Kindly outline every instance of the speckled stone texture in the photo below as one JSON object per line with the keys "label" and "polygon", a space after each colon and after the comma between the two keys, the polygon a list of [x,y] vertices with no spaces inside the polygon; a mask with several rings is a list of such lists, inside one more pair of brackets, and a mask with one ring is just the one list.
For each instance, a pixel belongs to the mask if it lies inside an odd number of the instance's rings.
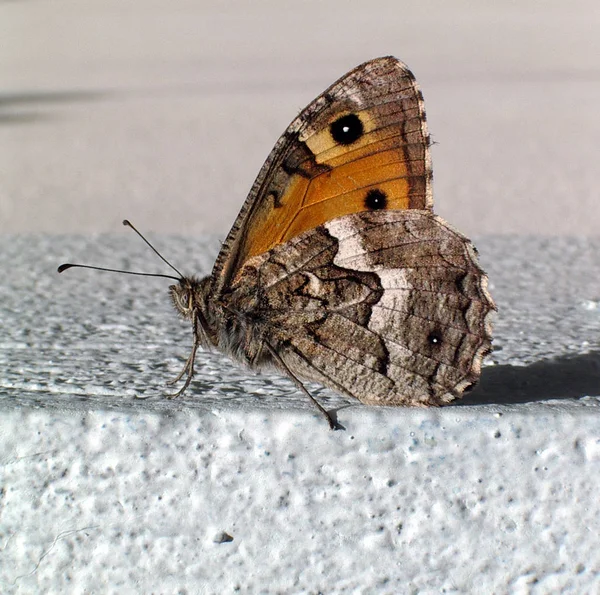
{"label": "speckled stone texture", "polygon": [[[345,431],[333,432],[288,379],[275,375],[252,376],[217,354],[199,354],[197,377],[184,400],[165,400],[166,382],[178,371],[188,353],[191,332],[170,308],[165,281],[79,271],[56,274],[55,265],[76,255],[85,261],[148,269],[148,251],[132,236],[100,236],[90,238],[33,236],[0,239],[3,261],[10,264],[10,284],[1,285],[0,308],[3,330],[0,352],[1,463],[0,578],[3,592],[75,592],[136,589],[140,592],[335,592],[449,592],[580,593],[600,590],[600,559],[595,545],[600,527],[600,372],[600,240],[481,238],[477,242],[499,309],[494,352],[477,388],[454,406],[431,410],[369,408],[311,386],[319,400],[336,410]],[[152,239],[187,272],[206,272],[218,243],[160,236]]]}

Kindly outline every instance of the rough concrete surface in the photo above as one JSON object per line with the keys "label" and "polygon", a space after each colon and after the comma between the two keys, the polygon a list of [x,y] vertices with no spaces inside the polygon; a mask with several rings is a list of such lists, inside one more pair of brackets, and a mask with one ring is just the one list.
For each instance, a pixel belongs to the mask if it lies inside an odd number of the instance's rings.
{"label": "rough concrete surface", "polygon": [[[132,233],[129,238],[111,235],[89,237],[19,236],[2,238],[0,246],[12,273],[0,299],[3,325],[0,364],[4,372],[0,388],[2,497],[0,578],[4,592],[188,592],[192,593],[245,592],[583,593],[600,589],[600,560],[598,556],[600,451],[600,241],[514,237],[482,238],[477,242],[499,307],[494,351],[479,386],[456,405],[436,410],[384,409],[362,406],[311,385],[314,395],[336,412],[345,430],[333,432],[288,379],[274,375],[251,375],[217,354],[199,354],[196,380],[183,400],[166,400],[167,382],[180,369],[190,347],[190,328],[177,319],[166,294],[166,281],[71,270],[59,277],[54,266],[77,255],[90,262],[108,262],[117,266],[141,266],[154,258]],[[159,236],[152,238],[175,262],[200,273],[207,271],[218,242]]]}

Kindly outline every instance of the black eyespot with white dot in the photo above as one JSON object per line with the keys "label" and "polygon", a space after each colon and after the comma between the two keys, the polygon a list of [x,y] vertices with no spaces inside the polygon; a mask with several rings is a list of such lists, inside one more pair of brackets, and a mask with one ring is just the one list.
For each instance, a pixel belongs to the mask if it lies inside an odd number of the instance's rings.
{"label": "black eyespot with white dot", "polygon": [[430,332],[427,338],[428,343],[432,346],[435,347],[440,347],[443,339],[442,334],[439,330],[435,330],[431,332]]}
{"label": "black eyespot with white dot", "polygon": [[330,132],[333,139],[338,143],[344,145],[349,145],[353,143],[363,136],[364,132],[364,127],[359,117],[354,114],[347,114],[334,121],[330,126]]}
{"label": "black eyespot with white dot", "polygon": [[387,208],[387,196],[384,192],[379,189],[372,189],[367,192],[364,202],[366,208],[372,210],[379,210]]}

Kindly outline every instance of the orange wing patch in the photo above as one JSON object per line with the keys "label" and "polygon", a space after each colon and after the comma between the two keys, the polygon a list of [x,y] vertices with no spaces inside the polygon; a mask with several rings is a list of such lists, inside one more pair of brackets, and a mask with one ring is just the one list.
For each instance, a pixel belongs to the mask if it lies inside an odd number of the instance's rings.
{"label": "orange wing patch", "polygon": [[236,273],[247,259],[267,251],[301,233],[341,216],[367,210],[390,209],[432,209],[431,179],[432,175],[427,128],[422,96],[412,74],[404,64],[391,56],[367,62],[344,76],[302,111],[279,140],[264,165],[220,253],[213,272],[222,286]]}
{"label": "orange wing patch", "polygon": [[[296,142],[303,147],[304,158],[295,162],[291,159],[287,166],[285,158],[281,166],[288,175],[287,184],[269,211],[256,212],[257,216],[247,230],[247,257],[259,254],[305,231],[338,217],[365,210],[388,209],[428,208],[426,193],[427,177],[427,138],[423,136],[421,115],[417,108],[410,114],[400,111],[396,113],[396,121],[388,122],[378,120],[374,111],[368,110],[337,114],[325,127],[302,140],[302,134]],[[375,191],[380,200],[368,203]],[[342,122],[336,131],[336,122]]]}

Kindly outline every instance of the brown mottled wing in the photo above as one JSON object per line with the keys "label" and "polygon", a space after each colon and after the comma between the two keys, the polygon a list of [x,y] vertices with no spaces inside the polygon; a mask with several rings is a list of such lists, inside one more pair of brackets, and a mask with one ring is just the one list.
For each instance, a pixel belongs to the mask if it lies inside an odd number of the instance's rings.
{"label": "brown mottled wing", "polygon": [[219,254],[213,271],[214,293],[219,294],[230,282],[246,259],[267,251],[307,230],[344,215],[374,208],[403,209],[428,209],[432,208],[431,171],[429,144],[422,95],[412,74],[403,63],[392,57],[384,57],[363,64],[341,78],[303,110],[278,141],[262,168]]}
{"label": "brown mottled wing", "polygon": [[491,323],[489,317],[495,306],[487,290],[487,277],[477,263],[475,252],[470,242],[441,219],[427,211],[407,210],[367,212],[344,216],[303,234],[249,261],[243,270],[244,281],[234,288],[229,308],[247,313],[265,339],[273,345],[293,373],[302,378],[315,380],[369,404],[392,405],[439,405],[452,400],[479,378],[482,359],[491,348]]}

